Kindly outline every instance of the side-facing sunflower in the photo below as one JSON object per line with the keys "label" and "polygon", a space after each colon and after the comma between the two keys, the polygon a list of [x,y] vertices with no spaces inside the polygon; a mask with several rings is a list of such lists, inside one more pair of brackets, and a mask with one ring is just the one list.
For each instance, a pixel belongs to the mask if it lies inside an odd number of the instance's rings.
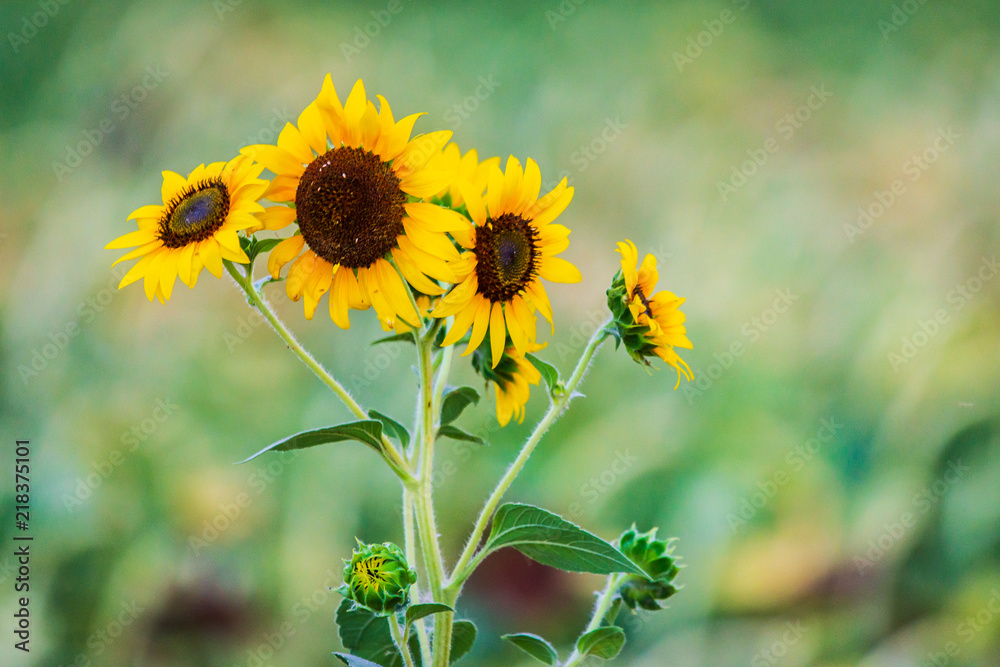
{"label": "side-facing sunflower", "polygon": [[441,294],[444,290],[427,276],[446,282],[458,280],[448,262],[458,260],[459,254],[445,233],[469,226],[468,220],[456,212],[422,201],[446,188],[454,174],[426,169],[426,163],[451,138],[450,130],[409,138],[418,113],[394,122],[388,102],[379,95],[379,111],[368,99],[360,79],[342,106],[328,74],[318,98],[301,113],[297,125],[286,124],[275,145],[254,145],[243,150],[277,175],[265,196],[272,201],[293,205],[271,207],[258,216],[263,229],[281,229],[296,221],[300,232],[284,240],[271,251],[267,267],[276,279],[284,265],[295,259],[287,275],[286,292],[294,301],[303,298],[306,318],[311,319],[322,296],[329,291],[330,317],[340,328],[349,328],[348,310],[374,307],[384,329],[391,330],[399,317],[414,327],[421,323],[400,272],[415,289],[427,295]]}
{"label": "side-facing sunflower", "polygon": [[454,322],[443,342],[445,346],[458,342],[472,326],[471,340],[463,356],[475,351],[489,330],[493,365],[499,362],[509,332],[514,348],[523,355],[536,338],[536,308],[552,323],[551,306],[540,279],[566,283],[579,282],[582,278],[576,267],[556,255],[567,248],[570,230],[566,226],[551,223],[570,203],[574,191],[564,178],[547,196],[538,199],[542,179],[537,164],[529,158],[524,169],[515,157],[508,159],[505,173],[495,166],[490,169],[485,200],[474,188],[462,187],[464,200],[475,226],[451,231],[452,236],[466,249],[457,267],[462,281],[444,297],[432,313],[436,317],[454,316]]}
{"label": "side-facing sunflower", "polygon": [[666,290],[654,293],[658,278],[657,261],[653,255],[647,254],[639,266],[636,246],[629,240],[617,243],[617,251],[622,255],[621,270],[609,291],[609,306],[614,314],[619,333],[629,352],[638,361],[645,362],[646,357],[655,355],[678,370],[678,387],[682,375],[690,381],[693,377],[690,367],[674,351],[674,347],[691,349],[693,345],[687,337],[685,326],[686,316],[678,309],[686,300]]}
{"label": "side-facing sunflower", "polygon": [[172,171],[164,171],[161,193],[163,204],[142,206],[127,218],[135,219],[139,229],[116,239],[107,245],[106,250],[139,246],[113,263],[142,257],[122,279],[119,289],[144,277],[145,294],[150,301],[155,297],[162,303],[170,299],[176,277],[193,289],[203,266],[220,279],[223,272],[223,259],[248,264],[249,259],[241,248],[238,232],[259,225],[253,214],[263,211],[258,202],[268,185],[267,181],[258,178],[264,168],[241,156],[230,161],[197,166],[186,178]]}
{"label": "side-facing sunflower", "polygon": [[451,172],[455,175],[449,186],[436,195],[445,200],[452,208],[457,209],[463,205],[464,201],[462,189],[470,189],[480,195],[486,190],[490,171],[493,167],[499,167],[500,157],[493,157],[479,162],[477,150],[471,149],[462,155],[459,146],[454,143],[448,143],[439,153],[432,157],[428,164],[428,169]]}
{"label": "side-facing sunflower", "polygon": [[[524,355],[511,346],[509,342],[497,364],[491,363],[492,353],[489,345],[482,343],[473,356],[473,368],[487,381],[494,383],[496,392],[496,415],[500,426],[506,426],[512,417],[522,424],[525,413],[524,408],[530,393],[530,384],[538,385],[541,379],[541,373]],[[531,344],[527,352],[534,352],[545,347],[545,344]]]}

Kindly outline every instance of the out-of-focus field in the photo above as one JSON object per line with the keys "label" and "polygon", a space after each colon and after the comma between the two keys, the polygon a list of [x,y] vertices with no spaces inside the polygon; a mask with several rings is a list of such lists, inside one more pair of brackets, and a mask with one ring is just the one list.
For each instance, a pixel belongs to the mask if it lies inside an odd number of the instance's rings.
{"label": "out-of-focus field", "polygon": [[[503,3],[184,1],[93,2],[64,0],[0,4],[0,393],[4,455],[0,539],[9,546],[13,529],[12,444],[16,437],[33,441],[32,665],[329,665],[340,646],[334,623],[337,578],[355,540],[401,542],[398,485],[369,449],[344,445],[232,465],[291,432],[349,419],[340,404],[251,312],[231,283],[204,274],[194,291],[178,287],[167,307],[147,302],[140,287],[115,290],[124,269],[103,245],[134,227],[125,216],[159,197],[162,169],[190,172],[198,163],[230,159],[246,144],[268,142],[312,100],[328,71],[343,97],[357,78],[389,100],[397,117],[426,110],[417,130],[451,129],[462,149],[537,160],[547,186],[567,176],[577,193],[560,221],[574,229],[566,256],[585,274],[582,284],[550,286],[557,324],[545,357],[566,372],[604,312],[604,291],[618,266],[614,243],[626,237],[660,258],[661,285],[685,297],[695,382],[675,390],[670,369],[647,374],[611,346],[602,350],[573,409],[546,438],[509,497],[558,511],[610,540],[633,521],[678,537],[684,587],[666,612],[632,618],[621,664],[641,667],[1000,665],[1000,279],[997,274],[1000,141],[1000,18],[992,1],[944,2],[507,2]],[[586,622],[599,577],[563,574],[501,553],[472,580],[459,608],[481,631],[468,665],[528,665],[498,635],[535,630],[566,648]],[[367,346],[381,332],[370,312],[356,315],[347,333],[322,316],[309,323],[278,287],[269,293],[288,323],[367,405],[408,419],[414,385],[411,346]],[[489,431],[489,448],[441,441],[437,508],[452,563],[485,496],[546,406],[536,390],[524,424],[497,429],[490,398],[462,419],[464,427]],[[1,664],[28,664],[9,636],[17,566],[6,545],[0,551]],[[478,382],[463,361],[455,382]]]}

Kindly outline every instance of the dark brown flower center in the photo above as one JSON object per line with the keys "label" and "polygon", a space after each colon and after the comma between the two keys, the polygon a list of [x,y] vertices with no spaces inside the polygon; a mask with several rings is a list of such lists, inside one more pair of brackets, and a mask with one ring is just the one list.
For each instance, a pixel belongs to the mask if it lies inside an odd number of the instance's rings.
{"label": "dark brown flower center", "polygon": [[510,300],[530,283],[537,271],[538,241],[537,232],[528,221],[518,215],[507,213],[476,229],[476,245],[477,265],[476,270],[480,293],[494,302],[505,302]]}
{"label": "dark brown flower center", "polygon": [[225,221],[230,209],[230,196],[226,186],[219,178],[202,180],[197,185],[188,186],[179,193],[166,205],[160,222],[159,237],[167,248],[177,248],[206,239],[220,228]]}
{"label": "dark brown flower center", "polygon": [[636,285],[633,291],[632,297],[638,296],[642,304],[644,305],[646,314],[650,317],[653,317],[653,313],[650,300],[646,296],[639,285]]}
{"label": "dark brown flower center", "polygon": [[400,188],[400,180],[392,171],[390,165],[371,153],[360,148],[337,147],[318,157],[306,168],[297,188],[295,199],[299,228],[309,248],[331,264],[352,268],[368,267],[396,246],[396,239],[404,230],[402,222],[407,197]]}

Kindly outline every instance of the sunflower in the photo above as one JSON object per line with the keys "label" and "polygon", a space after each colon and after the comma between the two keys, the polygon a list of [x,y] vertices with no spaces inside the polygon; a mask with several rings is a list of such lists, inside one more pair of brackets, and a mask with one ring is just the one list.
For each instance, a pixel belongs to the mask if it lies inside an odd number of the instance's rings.
{"label": "sunflower", "polygon": [[489,171],[486,200],[471,187],[460,185],[465,202],[475,226],[451,231],[452,236],[466,249],[456,267],[462,281],[446,295],[432,313],[436,317],[454,316],[454,322],[442,344],[447,346],[460,340],[471,326],[471,338],[463,356],[475,351],[489,331],[493,366],[499,362],[509,332],[514,348],[523,355],[535,339],[537,309],[552,323],[551,306],[540,278],[555,282],[580,282],[581,274],[572,264],[555,256],[568,247],[569,228],[551,222],[568,206],[574,192],[564,179],[545,197],[538,199],[541,182],[539,167],[529,158],[524,169],[515,157],[508,159],[505,173],[494,165]]}
{"label": "sunflower", "polygon": [[[658,277],[656,257],[648,253],[639,266],[637,248],[630,240],[617,243],[618,251],[622,255],[620,276],[618,281],[622,282],[620,298],[627,304],[627,313],[623,310],[616,319],[630,319],[621,330],[626,331],[630,324],[647,328],[639,337],[638,344],[631,344],[627,338],[625,342],[633,356],[645,357],[655,355],[678,370],[678,387],[682,375],[690,381],[693,377],[690,367],[674,351],[674,347],[690,349],[694,346],[687,337],[684,324],[686,317],[679,309],[685,300],[668,291],[654,292]],[[614,286],[609,292],[609,297],[615,290]]]}
{"label": "sunflower", "polygon": [[155,297],[162,303],[170,299],[176,277],[193,289],[203,266],[220,279],[223,272],[223,259],[248,264],[249,259],[241,248],[238,232],[256,226],[258,221],[252,215],[264,210],[257,202],[269,184],[258,178],[263,168],[241,156],[230,161],[197,166],[186,178],[172,171],[163,171],[162,198],[164,204],[143,206],[132,213],[128,219],[135,219],[139,229],[116,239],[107,245],[105,249],[118,249],[139,246],[113,263],[142,257],[121,280],[119,289],[144,277],[145,294],[151,300]]}
{"label": "sunflower", "polygon": [[[498,363],[493,364],[491,346],[485,343],[481,344],[473,356],[473,367],[486,380],[494,383],[496,391],[496,408],[497,420],[501,426],[506,426],[512,417],[516,418],[518,423],[522,423],[525,415],[524,407],[529,397],[530,389],[529,384],[539,385],[541,375],[537,368],[524,355],[510,344],[510,337]],[[545,348],[545,344],[533,344],[528,347],[529,353]]]}
{"label": "sunflower", "polygon": [[462,187],[470,189],[481,195],[486,189],[490,171],[494,167],[498,167],[500,163],[500,157],[493,157],[480,162],[476,149],[471,149],[463,155],[456,143],[448,143],[439,153],[432,157],[427,168],[452,172],[454,176],[453,180],[449,186],[440,192],[436,196],[446,201],[452,208],[457,209],[464,204],[464,198],[461,191]]}
{"label": "sunflower", "polygon": [[414,288],[427,295],[439,295],[445,290],[432,279],[455,283],[457,277],[448,262],[459,260],[459,254],[445,233],[470,225],[463,215],[421,200],[444,190],[454,175],[448,171],[427,169],[426,163],[450,139],[451,131],[436,132],[409,139],[418,113],[395,122],[388,102],[379,95],[380,110],[367,98],[362,81],[358,81],[342,107],[328,74],[318,97],[301,114],[296,125],[288,123],[279,135],[277,145],[255,145],[243,150],[277,175],[265,196],[273,202],[290,204],[269,208],[258,216],[261,228],[277,230],[297,221],[298,232],[271,249],[267,268],[276,279],[284,265],[295,259],[287,274],[286,291],[291,300],[303,299],[306,318],[311,319],[322,296],[329,291],[330,318],[341,328],[350,328],[348,310],[374,307],[384,329],[391,330],[398,318],[415,327],[421,323],[401,274]]}

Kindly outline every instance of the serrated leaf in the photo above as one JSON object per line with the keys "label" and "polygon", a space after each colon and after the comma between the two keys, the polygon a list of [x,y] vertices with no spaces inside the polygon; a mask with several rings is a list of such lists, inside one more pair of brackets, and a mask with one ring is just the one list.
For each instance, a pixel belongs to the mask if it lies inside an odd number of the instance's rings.
{"label": "serrated leaf", "polygon": [[451,425],[445,425],[438,429],[437,438],[444,437],[459,440],[473,442],[480,444],[485,444],[485,440],[481,437],[470,434],[458,428]]}
{"label": "serrated leaf", "polygon": [[382,453],[382,422],[374,420],[364,420],[302,432],[271,444],[241,462],[246,463],[269,451],[288,451],[307,448],[325,444],[351,440],[359,441],[371,447],[378,452]]}
{"label": "serrated leaf", "polygon": [[581,636],[577,643],[577,651],[584,656],[592,656],[603,659],[613,659],[618,655],[625,643],[625,633],[620,627],[612,626],[598,628]]}
{"label": "serrated leaf", "polygon": [[370,346],[395,342],[403,342],[416,343],[412,333],[407,332],[404,333],[392,335],[378,339],[372,342]]}
{"label": "serrated leaf", "polygon": [[410,435],[406,428],[400,423],[384,414],[372,409],[369,412],[369,416],[382,423],[384,432],[391,437],[395,438],[402,444],[403,448],[407,447],[410,441]]}
{"label": "serrated leaf", "polygon": [[466,386],[453,389],[447,392],[442,399],[440,422],[443,425],[449,424],[457,419],[469,404],[478,404],[480,397],[479,393],[475,389]]}
{"label": "serrated leaf", "polygon": [[512,547],[537,562],[568,571],[601,574],[624,572],[646,576],[640,568],[610,543],[546,510],[526,504],[509,503],[500,507],[494,515],[492,528],[488,541],[483,548],[484,554],[506,547]]}
{"label": "serrated leaf", "polygon": [[549,389],[550,393],[554,393],[560,382],[558,370],[553,366],[542,360],[532,354],[526,354],[525,357],[539,372],[545,381]]}
{"label": "serrated leaf", "polygon": [[383,667],[376,663],[348,654],[336,652],[332,654],[339,658],[342,662],[350,667]]}
{"label": "serrated leaf", "polygon": [[455,611],[452,607],[439,603],[424,603],[422,604],[415,604],[408,607],[405,614],[405,626],[408,627],[418,620],[434,614]]}
{"label": "serrated leaf", "polygon": [[519,649],[542,663],[555,666],[558,662],[558,655],[554,647],[547,641],[543,638],[537,635],[529,633],[504,634],[501,638],[509,642]]}
{"label": "serrated leaf", "polygon": [[477,628],[473,622],[466,620],[454,621],[452,632],[452,639],[450,655],[450,664],[453,664],[470,652],[475,642],[477,635]]}

